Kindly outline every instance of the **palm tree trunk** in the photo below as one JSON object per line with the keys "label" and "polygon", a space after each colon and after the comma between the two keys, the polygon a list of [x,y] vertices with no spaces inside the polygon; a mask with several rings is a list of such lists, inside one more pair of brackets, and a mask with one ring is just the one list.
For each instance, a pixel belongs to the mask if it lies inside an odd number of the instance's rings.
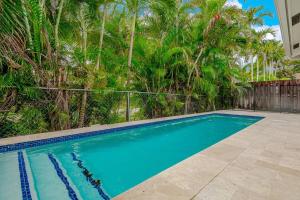
{"label": "palm tree trunk", "polygon": [[275,67],[274,66],[274,62],[272,58],[271,65],[271,76],[275,77],[274,76],[274,71]]}
{"label": "palm tree trunk", "polygon": [[185,115],[188,114],[189,109],[190,99],[191,99],[189,94],[187,94],[185,100],[185,106],[184,113]]}
{"label": "palm tree trunk", "polygon": [[[56,52],[55,54],[56,64],[58,64],[58,59],[59,43],[59,38],[58,33],[60,21],[63,7],[64,3],[64,0],[61,0],[60,5],[59,3],[58,14],[56,20],[54,31],[55,43],[55,48]],[[62,66],[60,70],[59,68],[58,76],[58,80],[64,80],[63,79],[63,74],[62,72],[66,73],[64,72],[66,71],[62,69]],[[61,83],[58,83],[59,88],[61,85]],[[61,81],[57,81],[59,82]]]}
{"label": "palm tree trunk", "polygon": [[[66,129],[70,128],[69,113],[69,96],[67,91],[59,90],[56,101],[57,106],[59,107],[62,112],[68,116],[67,120],[65,121],[60,122],[60,129]],[[65,0],[61,0],[58,8],[58,12],[54,29],[55,45],[56,54],[55,55],[56,63],[59,67],[58,55],[59,47],[60,46],[59,41],[59,36],[58,36],[60,21]],[[58,80],[57,84],[58,88],[61,88],[67,80],[67,73],[65,69],[61,66],[60,65],[58,72]],[[43,5],[46,2],[42,2]]]}
{"label": "palm tree trunk", "polygon": [[83,32],[83,50],[84,58],[84,62],[83,65],[84,63],[84,68],[86,68],[87,56],[87,33],[85,32]]}
{"label": "palm tree trunk", "polygon": [[[55,43],[56,51],[58,50],[59,46],[59,40],[58,33],[60,21],[63,7],[64,3],[64,0],[61,0],[59,6],[59,8],[57,9],[59,9],[56,21],[54,33],[55,37]],[[57,53],[56,54],[57,56]]]}
{"label": "palm tree trunk", "polygon": [[176,3],[177,10],[176,17],[176,43],[178,43],[179,37],[179,33],[178,35],[179,31],[179,14],[180,10],[181,0],[177,0]]}
{"label": "palm tree trunk", "polygon": [[78,128],[82,128],[84,125],[85,117],[87,102],[87,92],[86,89],[83,93],[81,101],[80,111],[79,114],[80,112],[79,117]]}
{"label": "palm tree trunk", "polygon": [[266,81],[266,73],[267,63],[266,54],[264,54],[264,67],[263,71],[264,81]]}
{"label": "palm tree trunk", "polygon": [[137,15],[137,8],[134,12],[131,26],[130,35],[130,45],[128,59],[128,66],[127,77],[128,81],[127,79],[127,84],[129,84],[130,78],[130,72],[132,64],[133,48],[134,44],[135,32],[136,23]]}
{"label": "palm tree trunk", "polygon": [[267,65],[266,70],[267,80],[270,80],[271,72],[271,66],[269,62],[267,62],[267,63],[266,67]]}
{"label": "palm tree trunk", "polygon": [[45,6],[45,1],[47,0],[41,0],[40,4],[43,12],[46,13]]}
{"label": "palm tree trunk", "polygon": [[105,27],[107,12],[108,8],[107,10],[107,4],[105,3],[104,2],[103,15],[101,30],[99,44],[99,51],[97,59],[96,70],[100,70],[99,69],[101,62],[101,56],[103,44],[104,33],[105,31]]}
{"label": "palm tree trunk", "polygon": [[193,65],[193,67],[189,75],[188,81],[188,85],[189,85],[191,78],[191,76],[194,71],[195,70],[197,78],[198,77],[200,76],[200,73],[197,67],[197,65],[201,57],[204,50],[204,46],[202,45],[201,44],[200,49],[201,49]]}
{"label": "palm tree trunk", "polygon": [[118,3],[115,3],[112,10],[111,16],[114,16],[118,5]]}
{"label": "palm tree trunk", "polygon": [[130,46],[128,58],[128,67],[131,67],[132,63],[133,48],[134,42],[135,33],[136,21],[137,16],[136,11],[133,16],[130,34],[131,34],[130,39]]}
{"label": "palm tree trunk", "polygon": [[255,56],[251,55],[251,80],[253,83],[254,79],[254,57]]}
{"label": "palm tree trunk", "polygon": [[[82,96],[80,109],[79,114],[79,118],[78,127],[80,128],[84,126],[86,112],[87,100],[88,93],[87,90],[90,89],[90,83],[93,81],[87,80],[86,81],[86,83],[84,87],[84,91]],[[81,47],[83,51],[84,57],[83,64],[84,70],[87,70],[86,66],[87,62],[87,42],[88,34],[86,29],[83,29],[82,32],[82,39],[83,39],[82,43],[82,47]],[[91,72],[87,71],[87,75],[86,80],[87,78],[88,80],[89,74]],[[84,25],[82,21],[82,27],[85,27],[85,23]]]}
{"label": "palm tree trunk", "polygon": [[275,77],[277,80],[277,73],[278,61],[276,63],[276,67],[274,69]]}
{"label": "palm tree trunk", "polygon": [[259,80],[259,55],[257,55],[257,68],[256,73],[257,71],[256,78],[257,83]]}

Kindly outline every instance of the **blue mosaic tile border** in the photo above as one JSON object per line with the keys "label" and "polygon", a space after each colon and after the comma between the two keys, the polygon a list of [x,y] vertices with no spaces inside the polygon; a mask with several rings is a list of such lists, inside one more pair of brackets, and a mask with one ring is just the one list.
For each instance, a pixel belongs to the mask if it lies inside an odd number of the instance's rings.
{"label": "blue mosaic tile border", "polygon": [[48,154],[48,156],[54,167],[57,173],[57,174],[61,180],[65,185],[68,192],[68,194],[71,200],[78,200],[78,198],[75,192],[72,187],[71,187],[69,182],[64,174],[57,161],[52,154]]}
{"label": "blue mosaic tile border", "polygon": [[[97,190],[100,196],[103,200],[110,200],[110,198],[108,194],[106,194],[104,190],[101,186],[101,184],[98,186],[94,186]],[[78,168],[80,165],[80,168],[85,169],[86,169],[82,164],[83,161],[78,159],[75,153],[71,153],[71,155],[73,159],[73,161],[77,162]],[[92,178],[89,178],[91,179],[87,180],[91,185],[93,185],[92,182]]]}
{"label": "blue mosaic tile border", "polygon": [[32,200],[28,178],[26,170],[25,162],[24,159],[23,154],[22,152],[18,152],[18,158],[19,170],[21,185],[22,195],[22,199],[25,200]]}
{"label": "blue mosaic tile border", "polygon": [[83,138],[100,135],[125,130],[142,127],[150,126],[150,125],[166,123],[176,121],[180,121],[190,119],[198,118],[202,118],[210,116],[224,116],[235,117],[250,118],[259,120],[264,118],[265,117],[255,116],[235,115],[231,114],[213,113],[209,114],[206,114],[198,115],[190,117],[186,117],[177,119],[172,119],[154,122],[150,122],[142,124],[125,126],[123,127],[113,128],[109,129],[90,132],[81,133],[72,135],[64,136],[57,137],[53,138],[38,140],[13,144],[0,146],[0,153],[4,153],[14,151],[20,150],[28,148],[46,145],[55,143],[64,142],[71,140],[81,139]]}

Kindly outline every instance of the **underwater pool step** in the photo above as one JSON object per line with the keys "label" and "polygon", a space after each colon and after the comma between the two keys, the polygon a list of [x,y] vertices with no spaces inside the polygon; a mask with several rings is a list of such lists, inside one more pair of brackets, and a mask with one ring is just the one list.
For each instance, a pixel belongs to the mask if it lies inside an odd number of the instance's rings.
{"label": "underwater pool step", "polygon": [[18,156],[17,152],[13,152],[5,154],[0,154],[0,199],[6,200],[14,200],[14,199],[18,200],[22,200],[22,194],[20,177],[18,160]]}
{"label": "underwater pool step", "polygon": [[71,200],[78,200],[78,198],[75,191],[70,184],[68,179],[65,175],[58,162],[54,157],[52,154],[48,154],[48,157],[52,163],[55,169],[58,176],[64,184],[68,192],[68,194]]}
{"label": "underwater pool step", "polygon": [[34,184],[34,180],[32,174],[32,170],[29,162],[28,159],[26,151],[22,151],[24,161],[27,175],[28,182],[29,184],[29,188],[32,200],[38,200]]}
{"label": "underwater pool step", "polygon": [[[89,174],[91,175],[90,177],[86,177],[86,183],[87,181],[90,185],[91,186],[95,189],[96,189],[100,197],[104,200],[110,200],[110,199],[109,195],[105,192],[101,185],[102,184],[100,180],[99,181],[98,185],[94,185],[93,182],[94,181],[96,180],[94,179],[93,178],[91,173]],[[87,167],[86,169],[83,165],[83,161],[79,159],[78,158],[75,153],[71,153],[71,154],[73,161],[75,161],[77,166],[81,172],[84,178],[83,171],[81,170],[86,170],[88,173]]]}
{"label": "underwater pool step", "polygon": [[73,160],[70,153],[65,153],[63,154],[56,154],[56,158],[60,161],[61,167],[65,169],[66,175],[73,183],[76,187],[84,200],[91,200],[100,199],[100,200],[103,198],[99,198],[99,195],[97,190],[93,187],[90,184],[86,179],[82,173],[82,171]]}
{"label": "underwater pool step", "polygon": [[21,188],[23,200],[37,200],[37,196],[35,191],[31,168],[27,157],[26,151],[19,151],[18,154],[19,172],[20,174]]}
{"label": "underwater pool step", "polygon": [[34,154],[36,155],[32,156],[29,154],[27,155],[31,168],[33,179],[34,185],[38,199],[41,200],[70,200],[70,198],[64,184],[63,183],[57,175],[52,163],[51,162],[48,157],[48,154],[42,153],[40,154]]}

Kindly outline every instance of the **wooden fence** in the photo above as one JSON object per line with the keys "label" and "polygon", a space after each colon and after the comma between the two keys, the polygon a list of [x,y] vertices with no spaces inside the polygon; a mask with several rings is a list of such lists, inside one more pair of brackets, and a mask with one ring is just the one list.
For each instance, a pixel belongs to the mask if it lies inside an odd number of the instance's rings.
{"label": "wooden fence", "polygon": [[244,109],[281,112],[285,112],[300,113],[300,80],[291,80],[289,81],[278,81],[262,82],[258,82],[252,83],[252,87],[248,89],[246,93],[241,97],[239,99],[237,103],[239,108]]}

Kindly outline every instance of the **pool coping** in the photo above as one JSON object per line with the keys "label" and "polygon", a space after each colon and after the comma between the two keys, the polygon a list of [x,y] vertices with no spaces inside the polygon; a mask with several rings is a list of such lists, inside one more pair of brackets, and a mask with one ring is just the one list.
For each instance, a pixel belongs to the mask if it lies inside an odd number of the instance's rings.
{"label": "pool coping", "polygon": [[154,119],[129,122],[115,124],[109,125],[96,125],[91,127],[76,129],[72,129],[68,130],[45,133],[15,137],[0,139],[0,153],[4,153],[8,152],[21,150],[29,148],[51,144],[64,142],[83,138],[97,136],[97,135],[108,134],[124,130],[132,129],[140,127],[150,126],[150,125],[163,123],[181,120],[186,119],[195,118],[203,116],[218,115],[234,116],[243,117],[257,118],[261,119],[265,117],[262,116],[252,115],[241,115],[227,114],[220,111],[215,111],[213,112],[201,113],[189,115],[184,115]]}

